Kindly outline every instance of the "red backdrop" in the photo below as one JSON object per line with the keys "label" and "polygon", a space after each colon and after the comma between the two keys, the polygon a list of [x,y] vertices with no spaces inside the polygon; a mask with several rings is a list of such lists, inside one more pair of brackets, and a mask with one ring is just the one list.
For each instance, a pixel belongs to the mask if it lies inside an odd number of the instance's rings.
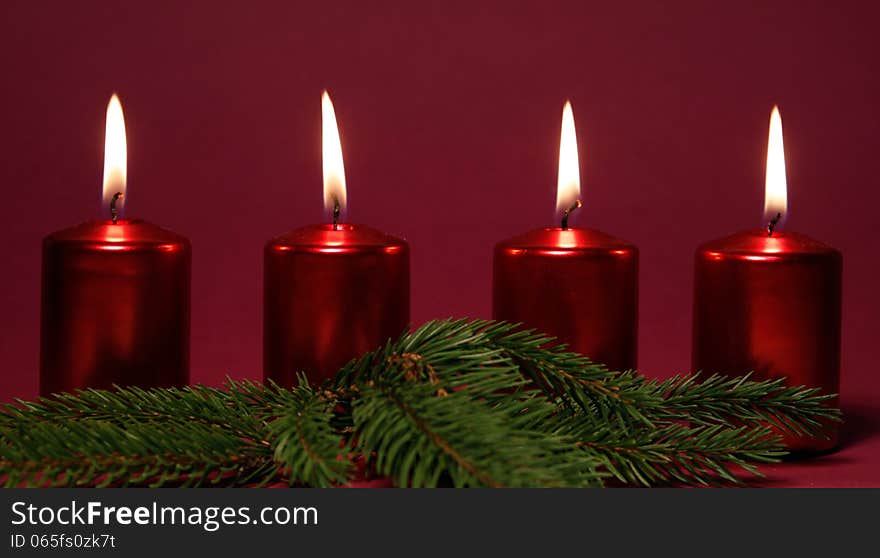
{"label": "red backdrop", "polygon": [[126,113],[129,145],[128,216],[145,218],[190,237],[193,245],[192,380],[215,384],[225,375],[259,378],[261,355],[261,249],[268,237],[322,218],[320,140],[320,91],[328,87],[337,106],[347,170],[350,218],[407,238],[412,245],[413,319],[490,315],[491,246],[504,237],[550,223],[553,214],[560,113],[565,98],[572,99],[579,133],[585,207],[575,221],[635,242],[641,250],[640,365],[647,374],[664,376],[689,366],[693,252],[699,242],[760,224],[767,125],[771,104],[780,103],[785,126],[791,215],[786,225],[837,247],[844,253],[843,400],[851,418],[844,452],[796,469],[803,483],[879,484],[875,407],[880,391],[872,353],[880,309],[877,296],[876,213],[880,196],[876,183],[880,86],[876,24],[880,9],[868,2],[647,2],[399,2],[253,3],[185,2],[6,2],[1,9],[0,54],[2,61],[0,164],[2,243],[0,282],[0,400],[36,394],[39,333],[40,240],[46,233],[95,216],[100,198],[105,103],[113,91],[120,93]]}

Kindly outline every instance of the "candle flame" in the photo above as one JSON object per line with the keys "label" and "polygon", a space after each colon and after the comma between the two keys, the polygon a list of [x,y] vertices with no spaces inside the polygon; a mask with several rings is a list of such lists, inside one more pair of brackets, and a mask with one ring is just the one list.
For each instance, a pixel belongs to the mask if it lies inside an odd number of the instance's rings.
{"label": "candle flame", "polygon": [[324,90],[322,98],[322,144],[324,204],[325,210],[332,212],[337,204],[342,211],[346,205],[346,182],[340,137],[333,104],[328,93]]}
{"label": "candle flame", "polygon": [[764,225],[772,224],[771,231],[783,222],[787,215],[787,182],[786,178],[782,123],[781,117],[778,107],[774,105],[770,117],[765,184]]}
{"label": "candle flame", "polygon": [[557,216],[561,216],[565,211],[570,209],[580,199],[580,177],[578,156],[577,139],[572,107],[570,101],[566,101],[563,109],[560,142],[560,148],[556,208]]}
{"label": "candle flame", "polygon": [[127,180],[127,147],[125,125],[122,107],[118,96],[113,94],[108,104],[106,115],[105,144],[103,178],[103,208],[107,213],[115,193],[123,194],[116,200],[116,207],[120,212],[124,208]]}

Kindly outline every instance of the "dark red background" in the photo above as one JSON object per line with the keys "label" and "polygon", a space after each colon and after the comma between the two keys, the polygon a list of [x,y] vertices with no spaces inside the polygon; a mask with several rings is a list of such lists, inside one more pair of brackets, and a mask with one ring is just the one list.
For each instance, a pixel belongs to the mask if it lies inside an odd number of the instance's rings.
{"label": "dark red background", "polygon": [[628,239],[641,248],[640,365],[647,374],[666,375],[689,367],[693,253],[699,242],[760,224],[768,115],[773,102],[780,104],[785,125],[791,216],[786,225],[837,247],[844,253],[843,402],[850,415],[843,450],[832,457],[775,470],[771,485],[880,485],[876,358],[877,322],[877,168],[880,79],[876,25],[880,10],[869,2],[498,2],[264,2],[6,2],[0,24],[3,85],[0,91],[2,270],[0,277],[0,399],[37,394],[40,240],[46,233],[95,216],[100,199],[104,110],[111,92],[120,93],[127,118],[129,146],[128,212],[189,236],[193,242],[192,379],[214,385],[225,376],[260,377],[262,245],[273,235],[321,219],[320,91],[330,89],[340,122],[349,188],[350,218],[408,238],[412,246],[413,322],[448,316],[489,316],[492,245],[504,237],[550,223],[553,214],[560,115],[565,98],[573,100],[580,141],[585,207],[576,221]]}

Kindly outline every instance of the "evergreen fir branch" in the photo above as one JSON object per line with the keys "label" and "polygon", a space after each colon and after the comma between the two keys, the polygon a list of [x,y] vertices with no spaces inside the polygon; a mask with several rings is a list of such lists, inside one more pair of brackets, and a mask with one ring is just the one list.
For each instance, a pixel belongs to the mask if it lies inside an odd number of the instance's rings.
{"label": "evergreen fir branch", "polygon": [[[656,403],[657,395],[644,386],[642,378],[633,372],[615,373],[581,355],[567,351],[564,345],[554,343],[554,339],[528,330],[520,330],[517,324],[484,320],[457,319],[428,322],[414,332],[405,334],[395,341],[348,364],[337,377],[337,386],[350,384],[358,378],[373,378],[387,374],[396,361],[418,362],[415,372],[421,378],[455,386],[468,385],[464,380],[473,381],[475,371],[515,372],[523,378],[515,387],[527,385],[539,388],[551,399],[572,408],[580,409],[626,425],[633,421],[650,424],[650,420],[641,413],[646,403]],[[484,389],[484,396],[491,397],[491,393]]]}
{"label": "evergreen fir branch", "polygon": [[751,379],[751,374],[733,378],[717,375],[711,375],[704,378],[694,374],[683,376],[676,376],[664,381],[644,379],[644,383],[659,398],[659,403],[651,406],[647,414],[661,421],[673,421],[685,419],[692,423],[703,425],[728,424],[732,422],[748,425],[770,424],[784,434],[806,436],[821,436],[829,424],[840,420],[840,411],[827,405],[836,396],[829,394],[822,394],[818,388],[810,388],[786,386],[783,378],[756,381]]}
{"label": "evergreen fir branch", "polygon": [[196,423],[187,426],[144,422],[122,424],[96,420],[61,423],[40,422],[28,424],[27,428],[4,425],[0,428],[0,478],[5,487],[28,486],[182,486],[264,484],[274,479],[278,471],[269,448],[253,444],[215,428]]}
{"label": "evergreen fir branch", "polygon": [[378,472],[393,477],[399,486],[436,487],[443,479],[457,487],[483,486],[490,487],[595,486],[601,482],[602,474],[596,470],[596,461],[556,436],[520,428],[508,417],[519,413],[511,409],[500,410],[476,402],[465,393],[438,395],[431,384],[377,382],[359,387],[359,396],[354,405],[356,447],[366,455],[374,454]]}
{"label": "evergreen fir branch", "polygon": [[553,344],[554,339],[529,331],[514,331],[509,324],[484,322],[495,346],[503,347],[520,364],[522,372],[550,397],[556,396],[565,402],[573,402],[587,412],[600,414],[605,421],[616,420],[625,426],[625,418],[647,425],[685,420],[704,425],[737,422],[750,425],[771,424],[783,433],[804,436],[820,435],[830,422],[840,421],[840,411],[826,405],[835,395],[823,395],[815,388],[785,386],[784,379],[754,381],[749,374],[733,378],[717,375],[703,377],[698,374],[680,375],[662,382],[647,378],[633,371],[610,371],[580,355],[568,352],[563,344]]}
{"label": "evergreen fir branch", "polygon": [[[224,389],[195,386],[183,388],[155,388],[147,391],[133,386],[114,390],[81,390],[74,393],[60,393],[31,402],[21,401],[0,408],[0,446],[5,444],[14,448],[54,447],[52,440],[68,442],[65,429],[85,447],[98,449],[104,441],[96,438],[110,434],[112,440],[118,440],[122,432],[135,431],[135,437],[119,448],[120,454],[112,456],[100,455],[95,456],[106,468],[121,467],[125,462],[148,464],[146,456],[138,454],[137,440],[151,441],[158,436],[185,438],[195,435],[206,441],[228,439],[239,449],[229,455],[229,464],[207,458],[213,484],[233,485],[243,482],[261,483],[276,476],[278,467],[272,460],[273,447],[267,423],[284,414],[291,402],[298,400],[296,390],[284,390],[271,382],[264,384],[228,380]],[[70,474],[60,482],[65,485],[88,484],[95,480],[86,469],[76,468],[75,463],[79,457],[74,446],[66,446],[73,453],[49,454],[34,453],[25,462],[46,467],[47,471],[68,470]],[[190,460],[194,468],[198,461],[170,453],[168,457],[169,470],[163,470],[158,482],[145,475],[136,475],[134,485],[176,483],[184,485],[201,484],[206,480],[194,474],[186,465]],[[25,459],[24,455],[13,453],[0,460],[0,477],[7,476],[7,483],[17,480],[15,458]],[[41,482],[55,485],[58,481],[43,475],[21,481],[26,483]],[[250,465],[243,468],[238,463],[261,464],[254,472]],[[31,433],[44,438],[26,438],[21,433]],[[120,480],[109,474],[114,485]],[[231,476],[230,470],[239,471]]]}
{"label": "evergreen fir branch", "polygon": [[738,482],[736,471],[758,472],[753,465],[777,460],[783,453],[779,434],[818,434],[826,423],[839,419],[839,412],[827,406],[831,397],[812,389],[785,386],[781,380],[759,381],[743,378],[680,376],[664,381],[650,380],[632,371],[614,372],[560,346],[551,338],[506,323],[481,320],[433,321],[347,364],[333,382],[314,390],[305,383],[288,390],[271,383],[229,381],[221,388],[83,390],[0,407],[0,481],[7,485],[260,485],[284,476],[290,485],[330,486],[345,482],[352,468],[346,454],[353,447],[374,463],[380,474],[393,475],[401,486],[597,486],[607,474],[624,483],[646,484]]}
{"label": "evergreen fir branch", "polygon": [[251,437],[259,432],[259,422],[284,408],[290,399],[291,393],[271,383],[264,385],[228,380],[224,389],[196,386],[181,388],[155,388],[147,390],[137,387],[117,387],[113,390],[85,389],[70,393],[58,393],[32,401],[16,400],[16,404],[0,406],[0,425],[14,425],[22,421],[45,422],[98,420],[116,423],[147,422],[196,423],[228,429],[234,429],[240,436]]}
{"label": "evergreen fir branch", "polygon": [[454,320],[428,322],[413,332],[404,334],[399,338],[348,363],[338,374],[335,380],[335,387],[344,389],[356,384],[394,377],[401,381],[426,381],[446,389],[458,390],[466,387],[488,393],[496,389],[511,389],[525,385],[519,377],[517,365],[510,360],[501,347],[490,347],[482,330],[484,321]]}
{"label": "evergreen fir branch", "polygon": [[569,416],[545,422],[544,426],[549,432],[570,438],[573,444],[602,462],[602,467],[622,483],[649,486],[677,484],[693,485],[742,484],[741,472],[762,476],[755,464],[777,463],[786,453],[780,436],[767,426],[743,427],[736,428],[717,425],[691,427],[683,424],[670,423],[657,428],[649,427],[621,430],[584,416]]}
{"label": "evergreen fir branch", "polygon": [[261,421],[270,421],[285,413],[287,408],[298,400],[299,395],[296,389],[290,389],[280,386],[271,379],[260,382],[249,380],[236,381],[228,377],[221,389],[211,388],[216,396],[227,397],[232,401],[231,406],[237,407],[238,412],[243,412]]}
{"label": "evergreen fir branch", "polygon": [[645,424],[651,423],[642,413],[642,409],[651,394],[640,388],[640,376],[632,371],[616,373],[582,355],[569,351],[565,345],[557,342],[554,338],[505,322],[479,320],[471,322],[471,326],[481,328],[485,343],[488,347],[499,348],[516,366],[531,385],[540,389],[551,399],[556,400],[570,408],[600,415],[606,420],[613,420],[624,426],[634,421]]}
{"label": "evergreen fir branch", "polygon": [[[716,375],[704,378],[694,375],[679,376],[663,382],[649,379],[633,371],[615,372],[567,349],[552,338],[527,330],[519,330],[516,324],[483,320],[446,320],[431,322],[393,342],[352,362],[341,371],[336,382],[346,384],[358,377],[370,378],[386,375],[400,363],[411,375],[456,389],[464,384],[483,391],[482,396],[492,398],[492,392],[477,384],[479,378],[492,372],[504,375],[516,369],[532,385],[542,390],[548,398],[568,407],[599,416],[606,422],[616,422],[621,429],[686,420],[701,424],[736,422],[752,425],[768,423],[789,434],[820,435],[824,426],[839,419],[839,411],[826,405],[831,395],[821,395],[817,389],[785,386],[782,380],[752,381],[749,377],[729,378]],[[506,389],[520,388],[522,384],[517,383]]]}
{"label": "evergreen fir branch", "polygon": [[[770,424],[787,433],[810,435],[819,434],[824,421],[834,420],[840,412],[825,405],[829,396],[818,395],[818,390],[784,386],[781,380],[755,382],[742,378],[681,376],[662,382],[647,379],[634,372],[612,372],[552,343],[552,339],[502,323],[457,320],[430,323],[413,334],[383,348],[381,355],[372,353],[354,365],[367,377],[387,377],[402,368],[390,366],[406,354],[404,370],[412,373],[403,376],[440,383],[454,370],[460,385],[476,386],[483,372],[478,368],[467,370],[467,362],[473,352],[491,355],[497,368],[506,372],[514,365],[552,400],[568,404],[563,416],[577,425],[586,417],[594,432],[607,434],[603,438],[589,437],[576,440],[577,446],[588,447],[621,482],[645,484],[675,482],[705,484],[718,481],[740,482],[729,470],[733,466],[757,474],[750,462],[762,463],[775,461],[785,453],[780,440],[761,425]],[[502,387],[490,384],[477,396],[492,400],[493,391]],[[437,339],[447,340],[440,351],[426,343]],[[693,422],[703,428],[686,428],[681,421]],[[733,424],[745,424],[752,428],[722,428]],[[533,422],[530,426],[540,430],[542,425]],[[522,388],[522,384],[511,384],[510,388]]]}
{"label": "evergreen fir branch", "polygon": [[269,425],[269,430],[272,434],[275,460],[282,466],[291,485],[298,483],[316,487],[326,487],[345,483],[352,466],[351,462],[344,456],[344,440],[341,434],[333,429],[331,422],[334,412],[335,400],[326,398],[310,387],[305,377],[300,377],[299,386],[293,391],[294,397],[283,414]]}

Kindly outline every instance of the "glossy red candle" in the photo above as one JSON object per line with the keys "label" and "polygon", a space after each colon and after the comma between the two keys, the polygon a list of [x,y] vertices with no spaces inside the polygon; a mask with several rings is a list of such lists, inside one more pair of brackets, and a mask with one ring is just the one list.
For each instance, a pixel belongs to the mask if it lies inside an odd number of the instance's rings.
{"label": "glossy red candle", "polygon": [[40,393],[45,394],[88,387],[109,388],[114,384],[147,387],[184,385],[188,383],[189,349],[191,249],[188,239],[151,224],[136,220],[122,220],[115,224],[108,220],[87,222],[49,235],[43,241],[41,351],[40,368]]}
{"label": "glossy red candle", "polygon": [[330,224],[300,228],[273,239],[265,246],[264,292],[264,376],[284,386],[293,385],[297,372],[304,372],[314,385],[333,377],[346,362],[402,334],[409,324],[409,247],[405,241],[362,225],[339,224],[337,230]]}
{"label": "glossy red candle", "polygon": [[[778,231],[769,236],[765,229],[737,234],[705,244],[697,250],[696,259],[693,344],[693,369],[710,373],[743,374],[754,370],[757,378],[786,378],[789,385],[803,385],[820,388],[827,393],[838,393],[839,381],[842,256],[838,251],[799,233]],[[837,426],[828,426],[828,438],[787,438],[788,448],[797,451],[824,451],[834,448],[838,441]]]}
{"label": "glossy red candle", "polygon": [[519,323],[556,337],[576,351],[615,370],[635,369],[637,362],[638,253],[634,245],[598,231],[578,228],[546,228],[532,231],[499,243],[494,253],[493,296],[493,315],[495,319]]}

